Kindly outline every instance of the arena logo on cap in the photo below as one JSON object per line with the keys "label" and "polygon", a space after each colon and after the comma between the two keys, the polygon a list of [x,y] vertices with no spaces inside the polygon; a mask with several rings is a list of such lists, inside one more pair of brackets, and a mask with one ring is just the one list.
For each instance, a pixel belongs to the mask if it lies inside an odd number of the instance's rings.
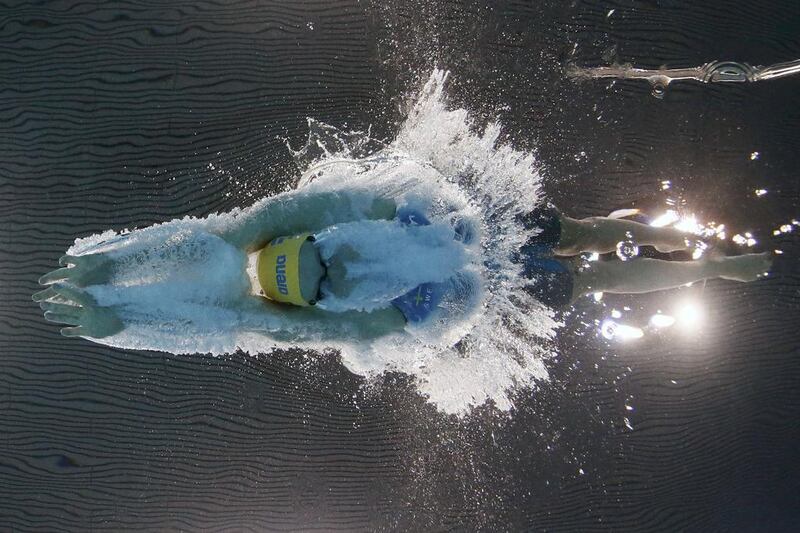
{"label": "arena logo on cap", "polygon": [[276,284],[279,292],[284,295],[288,295],[288,289],[286,275],[286,255],[279,255],[276,259],[276,265],[275,269],[276,275]]}

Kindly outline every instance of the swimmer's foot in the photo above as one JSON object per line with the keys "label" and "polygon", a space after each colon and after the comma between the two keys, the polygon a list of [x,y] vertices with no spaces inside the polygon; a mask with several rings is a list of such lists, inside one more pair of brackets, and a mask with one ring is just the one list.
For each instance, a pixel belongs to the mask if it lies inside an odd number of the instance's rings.
{"label": "swimmer's foot", "polygon": [[720,271],[719,278],[742,282],[749,282],[765,277],[772,267],[773,257],[772,253],[768,252],[763,253],[749,254],[717,258],[709,258],[709,261],[716,263]]}

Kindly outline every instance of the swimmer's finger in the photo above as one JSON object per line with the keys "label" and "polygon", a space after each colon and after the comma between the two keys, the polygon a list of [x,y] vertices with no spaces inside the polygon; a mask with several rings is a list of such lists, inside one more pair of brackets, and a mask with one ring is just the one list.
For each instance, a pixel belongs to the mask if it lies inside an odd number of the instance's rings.
{"label": "swimmer's finger", "polygon": [[96,303],[92,296],[85,292],[62,284],[57,284],[55,288],[59,295],[76,303],[85,307],[95,305]]}
{"label": "swimmer's finger", "polygon": [[58,294],[57,290],[52,286],[37,292],[32,295],[32,300],[36,302],[41,302],[57,296]]}
{"label": "swimmer's finger", "polygon": [[75,327],[65,327],[60,330],[61,335],[68,337],[74,337],[83,335],[83,326],[77,326]]}
{"label": "swimmer's finger", "polygon": [[61,281],[68,279],[71,273],[72,269],[70,268],[61,268],[50,272],[40,277],[38,281],[40,285],[46,285]]}
{"label": "swimmer's finger", "polygon": [[75,265],[81,260],[79,256],[75,256],[66,254],[59,258],[58,263],[62,266],[66,266],[70,264]]}
{"label": "swimmer's finger", "polygon": [[44,312],[44,317],[47,321],[66,324],[75,325],[80,325],[80,320],[76,317],[69,315],[64,315],[60,313],[56,313],[51,311]]}
{"label": "swimmer's finger", "polygon": [[72,317],[77,320],[81,316],[82,308],[61,303],[51,302],[41,302],[40,307],[47,312],[52,312],[61,316]]}

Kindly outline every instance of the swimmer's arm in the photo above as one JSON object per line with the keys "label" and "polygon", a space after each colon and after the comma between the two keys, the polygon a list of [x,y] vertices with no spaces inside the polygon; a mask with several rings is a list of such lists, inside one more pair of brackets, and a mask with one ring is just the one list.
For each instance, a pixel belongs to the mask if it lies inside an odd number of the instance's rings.
{"label": "swimmer's arm", "polygon": [[[393,307],[380,309],[369,312],[352,311],[336,313],[313,307],[284,306],[272,303],[260,297],[254,297],[248,304],[249,307],[264,315],[265,323],[281,324],[281,328],[260,326],[252,323],[249,329],[255,329],[272,337],[277,341],[288,342],[316,341],[320,342],[333,341],[364,341],[403,331],[407,322],[400,311]],[[269,318],[278,317],[274,321]]]}
{"label": "swimmer's arm", "polygon": [[392,199],[377,197],[367,192],[358,190],[345,192],[320,192],[292,191],[262,200],[250,207],[234,215],[233,220],[223,217],[214,218],[211,231],[235,246],[250,252],[263,248],[270,240],[276,237],[307,232],[316,232],[335,224],[364,219],[391,219],[395,217],[396,204]]}
{"label": "swimmer's arm", "polygon": [[[346,341],[364,341],[403,331],[406,323],[405,318],[396,308],[390,307],[369,312],[353,311],[334,313],[314,308],[294,308],[299,312],[294,316],[303,326],[300,331],[305,338],[290,338],[289,341],[295,340]],[[296,332],[289,336],[295,336]]]}

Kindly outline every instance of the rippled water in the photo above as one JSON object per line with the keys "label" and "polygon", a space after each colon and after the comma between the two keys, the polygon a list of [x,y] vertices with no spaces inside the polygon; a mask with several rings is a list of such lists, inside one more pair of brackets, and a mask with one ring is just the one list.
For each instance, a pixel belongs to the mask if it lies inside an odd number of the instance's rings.
{"label": "rippled water", "polygon": [[[798,522],[798,304],[798,77],[725,84],[686,80],[655,87],[644,79],[571,78],[572,67],[692,68],[713,61],[771,65],[800,58],[798,2],[711,1],[439,2],[421,0],[300,2],[82,3],[16,3],[5,8],[0,179],[0,371],[3,438],[0,442],[0,529],[38,530],[625,531],[794,531]],[[444,197],[434,221],[442,230],[460,219],[473,220],[478,242],[457,270],[472,273],[483,289],[464,282],[460,311],[452,339],[407,337],[407,359],[390,347],[308,344],[275,349],[263,330],[286,325],[227,312],[224,301],[251,282],[241,272],[247,258],[208,234],[206,225],[280,191],[343,186],[360,182],[400,197],[417,188],[424,200]],[[612,214],[703,235],[709,246],[665,257],[642,245],[635,256],[622,238],[626,266],[655,256],[675,260],[771,249],[777,254],[772,276],[746,285],[717,279],[651,295],[592,294],[560,315],[511,300],[490,259],[517,244],[512,225],[485,216],[545,198],[576,218]],[[61,336],[29,296],[75,237],[156,224],[164,226],[78,242],[76,248],[103,243],[127,264],[114,290],[96,289],[98,298],[127,303],[135,324],[119,349]],[[520,315],[524,331],[507,331],[503,318]],[[614,252],[584,260],[621,262]]]}

